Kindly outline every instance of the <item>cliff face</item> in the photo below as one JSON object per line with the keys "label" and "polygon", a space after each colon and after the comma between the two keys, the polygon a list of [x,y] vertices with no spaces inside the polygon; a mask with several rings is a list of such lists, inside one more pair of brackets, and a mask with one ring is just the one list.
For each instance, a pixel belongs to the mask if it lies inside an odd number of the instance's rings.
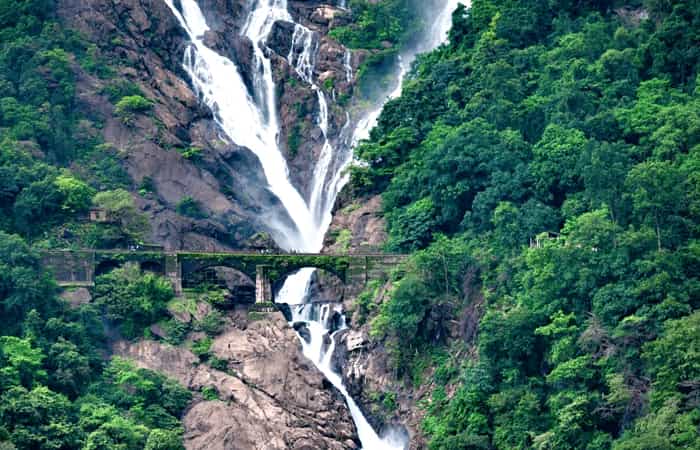
{"label": "cliff face", "polygon": [[330,389],[324,378],[301,353],[295,333],[288,325],[280,313],[273,313],[254,321],[245,320],[245,314],[232,318],[232,325],[214,340],[210,350],[216,357],[228,362],[227,372],[216,370],[203,363],[187,349],[150,341],[131,343],[122,342],[116,345],[116,352],[135,361],[139,366],[161,372],[176,379],[194,392],[213,387],[218,393],[219,400],[206,400],[199,396],[184,415],[183,422],[185,429],[185,447],[190,450],[219,449],[264,450],[307,449],[349,450],[359,448],[354,426],[340,394]]}
{"label": "cliff face", "polygon": [[[259,245],[258,231],[265,230],[263,208],[275,207],[277,201],[268,191],[260,163],[251,151],[226,140],[210,110],[202,104],[181,64],[189,39],[164,0],[58,0],[59,19],[96,45],[96,51],[115,73],[106,79],[77,67],[79,107],[102,124],[101,133],[105,142],[117,150],[121,162],[132,179],[133,196],[141,210],[150,215],[151,235],[147,240],[172,249],[216,250]],[[115,347],[115,353],[134,359],[138,365],[167,374],[195,392],[213,386],[219,393],[219,400],[196,399],[183,418],[187,449],[356,449],[360,445],[344,400],[302,354],[296,334],[279,313],[257,320],[233,319],[228,330],[213,341],[212,353],[230,364],[226,373],[204,364],[186,348],[169,346],[156,341],[122,342]],[[293,47],[294,23],[277,22],[264,50],[271,58],[279,105],[281,146],[289,164],[294,185],[307,194],[314,167],[324,142],[317,123],[320,106],[317,91],[299,77],[286,58],[301,49]],[[318,1],[291,1],[290,11],[296,21],[318,33],[318,51],[313,78],[328,101],[328,135],[335,141],[347,118],[343,108],[333,99],[352,95],[352,83],[345,64],[346,50],[327,36],[330,25],[344,18],[347,13]],[[206,45],[235,62],[251,94],[254,81],[254,44],[241,34],[252,2],[245,0],[203,0],[199,2],[211,30],[205,37]],[[123,120],[108,92],[115,82],[127,82],[153,103],[149,111]],[[178,204],[189,197],[205,211],[206,219],[188,217],[178,212]],[[146,183],[152,188],[136,193]]]}
{"label": "cliff face", "polygon": [[[164,0],[58,0],[58,12],[61,20],[95,44],[97,51],[116,73],[108,81],[75,67],[79,74],[78,91],[81,108],[103,122],[102,139],[117,150],[123,165],[133,180],[134,190],[146,182],[153,186],[152,192],[134,196],[141,209],[150,215],[152,230],[148,240],[171,249],[192,249],[207,250],[245,247],[249,238],[266,227],[262,210],[278,206],[277,199],[268,192],[260,164],[251,151],[226,140],[218,128],[208,108],[200,103],[181,64],[188,38]],[[288,62],[294,30],[293,24],[278,22],[264,49],[272,61],[280,113],[280,144],[288,160],[293,181],[300,191],[308,193],[313,167],[323,145],[323,137],[316,123],[319,109],[316,91],[300,79]],[[344,17],[344,11],[315,1],[290,3],[290,11],[296,20],[318,33],[318,54],[314,77],[329,103],[329,135],[335,140],[346,120],[344,110],[332,99],[350,96],[352,89],[344,64],[345,49],[326,36],[330,25]],[[200,4],[211,29],[205,37],[208,46],[235,62],[250,90],[253,82],[253,43],[240,33],[251,7],[248,1],[203,0]],[[149,114],[138,114],[127,123],[115,114],[114,100],[105,93],[114,79],[132,83],[154,104]],[[177,204],[190,197],[207,213],[208,219],[191,218],[177,213]],[[195,157],[187,156],[186,149],[197,149]]]}

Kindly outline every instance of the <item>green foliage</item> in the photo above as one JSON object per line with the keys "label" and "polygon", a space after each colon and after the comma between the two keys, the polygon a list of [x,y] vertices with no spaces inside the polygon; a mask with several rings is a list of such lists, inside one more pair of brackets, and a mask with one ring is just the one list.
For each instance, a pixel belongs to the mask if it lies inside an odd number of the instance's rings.
{"label": "green foliage", "polygon": [[[104,78],[114,73],[106,62],[102,50],[54,21],[56,5],[48,0],[0,0],[0,274],[0,449],[182,448],[182,429],[178,419],[190,398],[187,391],[153,372],[133,368],[121,370],[118,379],[105,366],[106,349],[102,317],[94,305],[71,306],[57,298],[56,285],[24,238],[42,247],[93,246],[100,242],[116,242],[124,238],[123,224],[128,234],[137,229],[124,211],[135,213],[134,207],[115,207],[117,224],[95,224],[82,221],[96,191],[130,187],[130,179],[121,166],[116,149],[102,144],[99,125],[84,116],[84,108],[76,99],[76,81],[88,73]],[[126,83],[108,83],[111,100],[140,93]]]}
{"label": "green foliage", "polygon": [[377,49],[382,49],[383,43],[400,44],[410,39],[411,33],[417,31],[419,19],[416,8],[419,4],[404,0],[389,0],[378,2],[366,0],[350,0],[349,6],[352,16],[350,23],[345,26],[337,27],[331,30],[331,36],[350,48]]}
{"label": "green foliage", "polygon": [[108,97],[111,102],[118,102],[120,99],[143,95],[139,87],[134,83],[130,81],[122,79],[114,80],[106,84],[102,91]]}
{"label": "green foliage", "polygon": [[201,154],[203,150],[202,148],[198,147],[187,147],[189,148],[181,149],[180,152],[184,158],[189,159],[187,160],[197,161],[201,158]]}
{"label": "green foliage", "polygon": [[149,434],[144,450],[185,450],[182,441],[181,433],[173,430],[153,429]]}
{"label": "green foliage", "polygon": [[206,213],[204,212],[200,203],[191,197],[185,197],[177,204],[176,209],[178,213],[195,219],[201,219],[206,218]]}
{"label": "green foliage", "polygon": [[360,326],[365,323],[368,317],[378,306],[375,301],[379,294],[379,290],[381,286],[381,280],[370,280],[364,290],[358,295],[354,303],[357,313],[354,317]]}
{"label": "green foliage", "polygon": [[176,319],[170,319],[160,324],[167,336],[166,341],[172,345],[178,345],[182,343],[185,339],[190,330],[190,325],[180,321]]}
{"label": "green foliage", "polygon": [[41,349],[33,348],[31,342],[26,339],[21,339],[14,336],[0,336],[0,360],[3,366],[0,372],[0,384],[4,389],[14,385],[21,385],[28,388],[32,387],[38,382],[46,382],[46,372],[42,367],[42,363],[44,358]]}
{"label": "green foliage", "polygon": [[[148,370],[138,369],[127,361],[116,358],[105,367],[104,355],[106,351],[102,320],[94,304],[71,308],[57,299],[54,284],[44,272],[36,256],[20,237],[0,232],[0,298],[2,334],[0,338],[0,436],[2,448],[30,449],[35,448],[143,448],[149,445],[168,445],[164,448],[182,448],[182,428],[178,419],[191,397],[188,391],[171,380]],[[151,296],[150,300],[157,300],[163,292],[164,285],[139,276],[137,280],[123,276],[110,279],[115,285],[109,294],[138,302],[137,315],[144,316],[139,307],[149,303],[142,297]],[[130,303],[117,305],[126,314]]]}
{"label": "green foliage", "polygon": [[204,337],[206,338],[196,341],[194,341],[191,346],[192,352],[200,358],[200,359],[205,360],[209,358],[210,354],[210,349],[213,342],[210,337]]}
{"label": "green foliage", "polygon": [[91,203],[91,200],[94,194],[94,190],[81,180],[75,178],[68,173],[64,172],[56,177],[54,182],[59,193],[61,193],[64,199],[61,205],[61,209],[71,213],[75,213],[87,210]]}
{"label": "green foliage", "polygon": [[209,358],[208,363],[212,368],[217,370],[224,371],[224,372],[228,371],[228,362],[227,360],[215,357],[214,358],[213,356]]}
{"label": "green foliage", "polygon": [[133,121],[137,114],[142,114],[150,110],[154,102],[142,96],[137,94],[138,95],[128,95],[121,98],[115,105],[115,114],[122,119],[123,123],[130,123]]}
{"label": "green foliage", "polygon": [[204,399],[208,401],[219,400],[219,393],[215,386],[207,386],[202,389],[202,395]]}
{"label": "green foliage", "polygon": [[302,141],[301,130],[301,126],[299,123],[295,123],[292,127],[288,135],[287,140],[287,147],[290,155],[293,159],[297,154]]}
{"label": "green foliage", "polygon": [[141,273],[137,265],[127,264],[122,268],[116,269],[109,273],[98,277],[96,281],[94,301],[105,310],[108,319],[112,320],[119,324],[122,332],[128,338],[134,338],[140,335],[144,328],[156,322],[165,314],[167,302],[173,298],[173,292],[170,282],[166,279],[150,273]]}
{"label": "green foliage", "polygon": [[22,321],[27,314],[33,310],[42,317],[47,317],[60,307],[54,299],[56,288],[46,272],[41,268],[39,259],[19,236],[6,234],[0,230],[0,322],[2,326],[3,334],[10,335],[19,333]]}
{"label": "green foliage", "polygon": [[[693,1],[600,2],[477,0],[455,12],[449,44],[418,58],[404,86],[402,96],[388,103],[369,139],[358,146],[357,155],[367,163],[354,168],[350,179],[356,196],[381,194],[389,231],[388,250],[414,252],[409,261],[398,271],[387,293],[372,287],[358,298],[358,318],[370,317],[372,338],[384,342],[394,369],[407,382],[429,383],[432,393],[423,425],[431,449],[645,449],[698,448],[698,326],[700,255],[698,251],[700,143],[698,72],[700,55],[695,44],[700,12]],[[463,355],[463,344],[474,358],[464,364],[445,364],[432,356],[446,350]],[[450,329],[466,341],[444,339]],[[652,15],[648,21],[634,8],[643,7]],[[631,16],[617,8],[625,6],[636,12]],[[431,384],[430,371],[442,381]]]}
{"label": "green foliage", "polygon": [[128,241],[140,241],[146,232],[149,226],[146,216],[137,209],[130,193],[123,189],[115,189],[117,190],[99,192],[94,197],[92,201],[94,206],[104,209],[110,220],[114,221],[119,227],[119,235],[115,238],[119,242],[124,243]]}
{"label": "green foliage", "polygon": [[348,229],[342,229],[338,234],[335,239],[335,243],[338,247],[341,252],[346,253],[349,251],[352,240],[352,232]]}
{"label": "green foliage", "polygon": [[[646,344],[643,348],[643,357],[647,364],[649,373],[653,376],[652,404],[659,407],[670,399],[692,401],[687,395],[689,390],[698,389],[692,387],[700,378],[700,314],[700,310],[679,319],[666,321],[663,332],[659,338]],[[686,391],[685,395],[680,391]]]}
{"label": "green foliage", "polygon": [[459,281],[468,269],[470,260],[465,242],[459,239],[448,239],[442,236],[430,247],[413,255],[404,269],[408,273],[394,284],[393,289],[387,294],[390,298],[381,304],[378,315],[371,322],[371,337],[384,341],[388,352],[400,373],[410,370],[415,351],[424,350],[429,346],[442,343],[446,334],[445,319],[458,308],[462,287]]}
{"label": "green foliage", "polygon": [[217,310],[214,310],[206,315],[200,320],[196,322],[194,326],[195,330],[204,332],[210,336],[216,336],[222,331],[224,323],[223,322],[223,317],[222,313]]}

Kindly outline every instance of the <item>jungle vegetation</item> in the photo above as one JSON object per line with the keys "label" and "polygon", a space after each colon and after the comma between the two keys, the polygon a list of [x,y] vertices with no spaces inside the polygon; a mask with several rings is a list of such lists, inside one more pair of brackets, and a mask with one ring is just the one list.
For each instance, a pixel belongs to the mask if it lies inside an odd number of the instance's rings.
{"label": "jungle vegetation", "polygon": [[700,3],[695,0],[596,1],[474,0],[470,8],[458,8],[448,44],[416,60],[401,97],[387,104],[377,127],[356,153],[368,164],[354,168],[351,185],[357,197],[381,194],[389,232],[388,250],[413,252],[413,257],[392,281],[391,298],[378,307],[365,301],[363,315],[371,322],[373,339],[385,343],[397,374],[411,385],[432,384],[432,397],[422,405],[426,412],[423,428],[432,449],[700,449],[700,150]]}

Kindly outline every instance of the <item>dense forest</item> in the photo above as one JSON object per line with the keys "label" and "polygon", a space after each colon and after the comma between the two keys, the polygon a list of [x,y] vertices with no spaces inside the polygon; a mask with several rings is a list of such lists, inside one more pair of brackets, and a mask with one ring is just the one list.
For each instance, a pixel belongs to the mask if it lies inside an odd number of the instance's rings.
{"label": "dense forest", "polygon": [[[162,375],[137,368],[130,361],[107,358],[104,312],[114,325],[128,326],[133,321],[145,321],[162,312],[163,302],[173,296],[169,285],[148,275],[136,274],[128,279],[105,279],[106,291],[94,304],[71,305],[59,298],[56,284],[41,266],[37,250],[51,246],[103,246],[139,239],[145,219],[135,210],[130,194],[123,188],[131,186],[112,149],[102,145],[95,130],[98,124],[78,112],[75,92],[76,74],[81,69],[109,79],[109,66],[99,60],[97,48],[61,26],[52,17],[54,6],[52,2],[42,0],[0,0],[0,449],[147,449],[175,450],[183,448],[180,417],[192,394],[175,382]],[[93,224],[80,220],[94,203],[115,215],[116,221],[110,224]],[[124,83],[116,80],[112,85],[116,103],[134,92],[122,92]],[[130,320],[123,325],[108,306],[117,302]]]}
{"label": "dense forest", "polygon": [[[394,372],[408,387],[430,386],[430,398],[418,405],[426,414],[421,426],[431,449],[579,449],[651,450],[700,449],[700,82],[700,2],[696,0],[477,0],[455,12],[449,43],[417,59],[399,98],[388,103],[369,139],[355,152],[364,163],[352,169],[350,188],[355,199],[381,194],[388,230],[387,251],[412,253],[389,282],[391,289],[381,305],[373,301],[378,282],[358,298],[356,318],[371,324],[371,339],[385,347]],[[135,339],[147,334],[149,325],[163,319],[173,290],[162,278],[127,267],[101,277],[92,303],[72,305],[60,298],[56,284],[41,266],[39,251],[48,248],[109,248],[142,241],[148,223],[133,203],[133,195],[153,190],[148,178],[135,185],[121,166],[118,151],[101,141],[101,120],[86,115],[76,104],[78,73],[99,78],[116,115],[126,124],[153,107],[136,85],[116,77],[104,50],[57,23],[52,0],[0,0],[0,373],[0,449],[183,449],[181,416],[193,395],[174,381],[108,354],[109,342],[115,335]],[[349,0],[353,20],[329,34],[350,48],[371,49],[358,74],[360,92],[370,97],[374,91],[363,83],[384,70],[421,27],[416,0]],[[113,220],[104,224],[82,220],[93,205],[107,211]],[[176,208],[185,216],[200,216],[198,205],[186,197]],[[189,330],[170,330],[180,338]]]}
{"label": "dense forest", "polygon": [[[423,425],[431,449],[700,449],[700,179],[700,3],[695,0],[598,1],[474,0],[470,8],[458,8],[448,44],[417,59],[401,97],[388,103],[376,128],[356,152],[367,164],[354,168],[351,185],[357,197],[381,193],[389,234],[387,250],[414,252],[410,261],[394,278],[389,300],[378,306],[364,294],[358,305],[377,342],[384,342],[397,374],[409,385],[433,384]],[[449,326],[460,323],[463,340],[447,340]]]}

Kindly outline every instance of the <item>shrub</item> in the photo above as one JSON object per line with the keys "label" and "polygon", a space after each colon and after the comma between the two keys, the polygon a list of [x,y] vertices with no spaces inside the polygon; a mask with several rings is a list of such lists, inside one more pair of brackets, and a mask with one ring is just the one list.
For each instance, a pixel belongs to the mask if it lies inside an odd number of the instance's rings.
{"label": "shrub", "polygon": [[103,94],[107,95],[110,101],[114,102],[118,100],[133,96],[141,96],[142,93],[140,89],[135,83],[125,80],[116,80],[106,85],[102,90]]}
{"label": "shrub", "polygon": [[191,348],[192,352],[196,355],[202,360],[205,360],[209,358],[209,352],[213,341],[209,336],[203,339],[192,343]]}
{"label": "shrub", "polygon": [[183,149],[179,149],[179,151],[183,157],[189,160],[196,161],[200,159],[201,159],[201,154],[203,150],[202,148],[193,146],[194,147],[190,147]]}
{"label": "shrub", "polygon": [[118,189],[110,191],[98,192],[93,199],[93,203],[96,207],[103,208],[111,219],[118,224],[125,237],[134,240],[139,240],[145,233],[149,226],[146,216],[137,209],[129,192],[123,189]]}
{"label": "shrub", "polygon": [[210,357],[209,361],[209,365],[213,368],[217,370],[224,371],[224,372],[228,370],[228,362],[227,360],[215,357]]}
{"label": "shrub", "polygon": [[95,303],[103,307],[109,319],[117,323],[125,337],[132,338],[137,337],[144,328],[154,323],[165,315],[167,302],[174,296],[170,282],[166,279],[150,273],[143,274],[136,264],[127,264],[123,268],[119,268],[97,278],[95,289]]}
{"label": "shrub", "polygon": [[220,333],[222,329],[223,325],[223,318],[222,314],[218,311],[214,310],[208,314],[195,324],[195,330],[206,332],[205,333],[210,336],[214,336]]}
{"label": "shrub", "polygon": [[204,399],[208,401],[219,400],[219,393],[216,387],[212,386],[207,386],[202,389],[202,395]]}
{"label": "shrub", "polygon": [[117,116],[121,118],[124,123],[131,123],[133,120],[136,114],[143,113],[150,110],[153,105],[153,101],[150,100],[139,95],[130,95],[124,97],[120,100],[119,100],[115,106],[115,112]]}
{"label": "shrub", "polygon": [[182,199],[178,204],[176,208],[177,212],[182,215],[193,218],[198,219],[202,219],[206,217],[206,215],[203,211],[200,204],[196,200],[191,197],[187,196]]}

